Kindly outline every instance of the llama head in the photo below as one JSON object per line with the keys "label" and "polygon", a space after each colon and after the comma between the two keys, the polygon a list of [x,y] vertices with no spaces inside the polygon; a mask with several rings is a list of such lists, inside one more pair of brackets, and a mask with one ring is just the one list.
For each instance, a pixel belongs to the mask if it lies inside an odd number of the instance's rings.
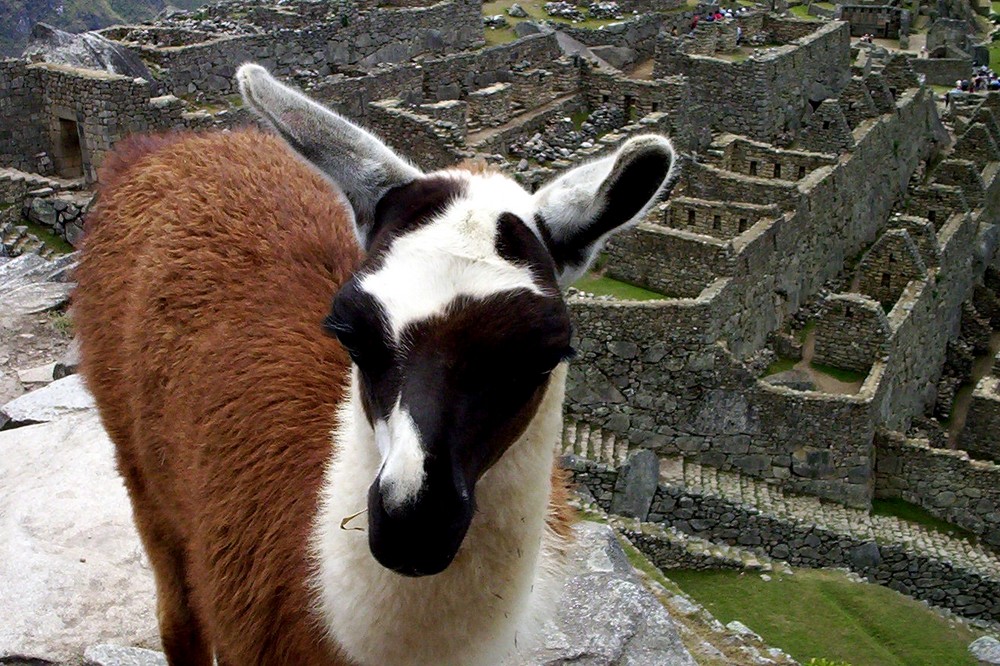
{"label": "llama head", "polygon": [[425,174],[401,158],[374,136],[277,81],[258,65],[243,65],[237,75],[244,98],[275,127],[293,149],[333,181],[350,203],[359,240],[367,254],[361,267],[336,296],[324,326],[343,343],[357,366],[352,388],[372,430],[382,464],[368,491],[369,543],[374,557],[386,567],[410,576],[440,573],[453,559],[473,518],[476,483],[526,430],[535,417],[553,370],[570,356],[570,318],[560,289],[583,274],[609,235],[634,223],[669,189],[675,159],[669,141],[655,134],[631,138],[613,154],[569,171],[532,195],[505,175],[454,169]]}

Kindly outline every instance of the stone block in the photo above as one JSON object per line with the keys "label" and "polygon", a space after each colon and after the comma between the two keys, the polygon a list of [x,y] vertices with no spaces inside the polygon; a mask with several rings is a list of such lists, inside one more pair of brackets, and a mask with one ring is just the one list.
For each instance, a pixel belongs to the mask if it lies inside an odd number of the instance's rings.
{"label": "stone block", "polygon": [[611,503],[611,512],[621,515],[645,520],[647,516],[655,494],[659,477],[659,460],[655,453],[646,449],[632,451],[624,465],[620,468]]}

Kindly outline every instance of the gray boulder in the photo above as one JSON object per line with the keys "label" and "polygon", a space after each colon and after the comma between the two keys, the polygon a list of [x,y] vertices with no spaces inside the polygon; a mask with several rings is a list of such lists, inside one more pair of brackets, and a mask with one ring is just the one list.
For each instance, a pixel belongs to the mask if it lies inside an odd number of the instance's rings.
{"label": "gray boulder", "polygon": [[138,55],[122,45],[107,39],[96,32],[89,32],[74,34],[63,31],[44,23],[37,23],[32,30],[31,39],[22,56],[32,60],[88,69],[99,70],[132,78],[142,78],[151,84],[154,93],[158,92],[154,79],[146,66]]}
{"label": "gray boulder", "polygon": [[168,666],[164,653],[141,648],[127,647],[106,644],[102,644],[87,649],[84,654],[84,666]]}
{"label": "gray boulder", "polygon": [[630,48],[606,45],[604,46],[592,46],[590,49],[592,53],[617,69],[624,69],[636,62],[638,55],[636,51]]}
{"label": "gray boulder", "polygon": [[94,411],[59,420],[0,433],[0,600],[0,663],[20,658],[77,663],[87,647],[109,642],[153,648],[158,647],[153,578],[132,521],[132,512],[122,481],[115,468],[113,449]]}
{"label": "gray boulder", "polygon": [[530,21],[523,21],[516,24],[513,29],[517,37],[522,37],[543,32],[543,28],[539,25]]}
{"label": "gray boulder", "polygon": [[81,377],[75,374],[55,381],[41,388],[23,395],[5,404],[0,410],[0,421],[6,429],[14,425],[32,424],[52,421],[65,416],[91,410],[95,407],[93,397],[86,388]]}
{"label": "gray boulder", "polygon": [[517,3],[513,3],[507,10],[507,14],[512,17],[517,18],[527,18],[529,17],[528,13],[524,10],[522,6]]}
{"label": "gray boulder", "polygon": [[657,487],[659,475],[659,460],[656,454],[646,449],[640,449],[632,452],[620,470],[615,485],[611,505],[611,512],[624,516],[646,520]]}
{"label": "gray boulder", "polygon": [[554,666],[568,664],[588,666],[696,666],[696,662],[683,645],[668,611],[638,579],[611,528],[605,525],[584,522],[576,526],[577,543],[574,549],[571,574],[558,601],[556,617],[545,623],[543,644],[520,662],[526,666]]}
{"label": "gray boulder", "polygon": [[982,666],[995,666],[1000,665],[1000,641],[993,637],[989,636],[983,636],[972,642],[969,646],[969,651],[973,657]]}
{"label": "gray boulder", "polygon": [[811,391],[816,390],[816,386],[809,374],[802,370],[796,369],[792,369],[765,377],[764,381],[770,384],[790,388],[794,390],[805,391]]}

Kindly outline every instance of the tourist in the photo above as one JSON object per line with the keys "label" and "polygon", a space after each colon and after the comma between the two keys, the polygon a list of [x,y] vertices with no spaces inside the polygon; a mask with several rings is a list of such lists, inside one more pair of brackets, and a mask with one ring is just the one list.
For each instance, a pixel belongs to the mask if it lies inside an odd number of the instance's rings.
{"label": "tourist", "polygon": [[736,31],[736,45],[739,46],[741,45],[743,37],[743,31],[741,26],[737,26]]}

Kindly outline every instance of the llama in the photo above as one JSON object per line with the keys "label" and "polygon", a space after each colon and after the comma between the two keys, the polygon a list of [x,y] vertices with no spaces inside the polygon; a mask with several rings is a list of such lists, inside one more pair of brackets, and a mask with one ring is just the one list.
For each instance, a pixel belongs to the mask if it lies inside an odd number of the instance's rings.
{"label": "llama", "polygon": [[570,536],[565,480],[555,465],[572,328],[561,290],[585,271],[608,237],[641,217],[670,187],[675,159],[669,140],[656,135],[633,137],[612,155],[575,168],[533,194],[498,172],[456,168],[424,174],[366,131],[275,80],[261,66],[246,64],[236,74],[245,101],[277,130],[147,136],[126,141],[104,164],[98,205],[87,224],[73,308],[82,346],[82,368],[111,439],[156,582],[160,635],[170,665],[280,665],[497,665],[528,641],[554,585]]}

